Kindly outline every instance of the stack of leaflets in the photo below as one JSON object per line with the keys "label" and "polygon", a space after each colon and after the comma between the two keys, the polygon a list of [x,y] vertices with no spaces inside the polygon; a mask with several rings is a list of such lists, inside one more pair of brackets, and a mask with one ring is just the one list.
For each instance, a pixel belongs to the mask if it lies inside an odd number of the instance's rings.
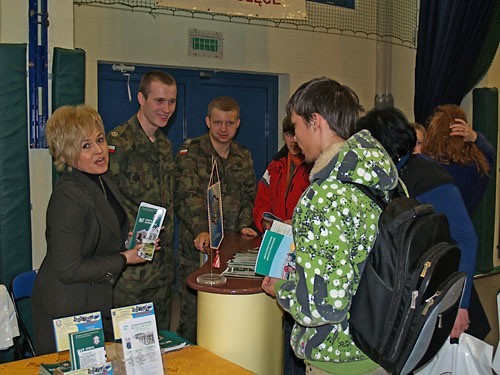
{"label": "stack of leaflets", "polygon": [[[67,372],[63,374],[62,375],[115,375],[115,374],[113,366],[111,362],[107,362],[107,363],[100,365],[102,366],[98,366],[82,369],[74,370]],[[61,375],[55,372],[54,375]]]}
{"label": "stack of leaflets", "polygon": [[250,249],[245,252],[238,252],[234,255],[232,259],[227,262],[227,268],[221,274],[227,277],[250,278],[260,278],[260,276],[255,274],[255,267],[257,256],[257,250]]}
{"label": "stack of leaflets", "polygon": [[67,361],[63,361],[54,363],[44,363],[40,364],[39,373],[39,375],[53,375],[55,372],[57,368],[58,372],[66,373],[70,371],[71,371],[71,363],[69,360],[65,360]]}
{"label": "stack of leaflets", "polygon": [[142,243],[142,246],[139,251],[139,255],[150,262],[153,258],[155,250],[155,244],[160,232],[166,212],[165,208],[144,202],[141,202],[137,214],[132,236],[127,248],[131,249],[138,243]]}
{"label": "stack of leaflets", "polygon": [[292,226],[288,224],[275,220],[272,224],[271,228],[265,232],[263,239],[260,246],[254,271],[258,274],[283,279],[288,279],[291,274],[295,272],[295,246],[292,233]]}

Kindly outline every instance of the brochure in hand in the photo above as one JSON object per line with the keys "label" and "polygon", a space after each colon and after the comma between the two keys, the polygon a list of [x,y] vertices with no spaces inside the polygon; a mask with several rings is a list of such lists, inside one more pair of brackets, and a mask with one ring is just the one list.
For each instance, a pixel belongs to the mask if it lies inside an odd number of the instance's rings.
{"label": "brochure in hand", "polygon": [[295,245],[293,241],[292,230],[292,226],[275,220],[272,224],[271,228],[265,232],[260,246],[255,268],[256,273],[267,276],[284,279],[288,279],[291,273],[295,272]]}
{"label": "brochure in hand", "polygon": [[165,208],[141,201],[137,214],[132,236],[127,248],[132,249],[138,242],[143,244],[139,251],[139,255],[150,262],[153,258],[155,250],[155,244],[160,232],[166,212]]}
{"label": "brochure in hand", "polygon": [[272,213],[267,211],[262,214],[262,218],[267,221],[271,222],[275,221],[284,222],[284,220],[283,220]]}

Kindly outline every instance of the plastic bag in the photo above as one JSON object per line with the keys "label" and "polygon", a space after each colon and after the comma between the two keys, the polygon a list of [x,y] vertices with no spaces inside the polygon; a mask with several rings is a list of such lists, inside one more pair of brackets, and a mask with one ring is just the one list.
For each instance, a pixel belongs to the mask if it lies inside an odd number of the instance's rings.
{"label": "plastic bag", "polygon": [[425,366],[415,372],[415,375],[488,375],[493,373],[491,368],[492,362],[493,347],[485,342],[467,334],[463,333],[460,337],[458,344],[451,344],[448,339],[435,357]]}
{"label": "plastic bag", "polygon": [[13,303],[7,291],[6,287],[2,284],[0,284],[0,350],[6,349],[13,345],[13,337],[19,336],[18,326],[14,308]]}

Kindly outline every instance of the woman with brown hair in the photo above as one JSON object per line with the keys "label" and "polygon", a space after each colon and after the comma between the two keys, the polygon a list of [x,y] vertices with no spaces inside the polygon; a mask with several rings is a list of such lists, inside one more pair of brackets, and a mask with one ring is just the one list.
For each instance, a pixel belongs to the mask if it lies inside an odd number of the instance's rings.
{"label": "woman with brown hair", "polygon": [[[493,147],[480,132],[474,131],[468,123],[464,112],[458,105],[448,104],[437,107],[427,123],[427,132],[422,149],[422,153],[435,160],[449,172],[454,179],[461,194],[468,213],[471,217],[478,206],[483,196],[490,178],[490,174],[494,166],[495,151]],[[485,313],[473,284],[472,286],[468,311],[470,324],[467,333],[482,339],[489,333],[490,327]]]}
{"label": "woman with brown hair", "polygon": [[493,147],[480,132],[474,131],[468,123],[464,112],[458,105],[449,104],[438,106],[428,121],[426,137],[421,152],[433,159],[443,166],[454,178],[464,200],[469,216],[475,211],[484,193],[490,178],[490,173],[494,163],[495,151]]}

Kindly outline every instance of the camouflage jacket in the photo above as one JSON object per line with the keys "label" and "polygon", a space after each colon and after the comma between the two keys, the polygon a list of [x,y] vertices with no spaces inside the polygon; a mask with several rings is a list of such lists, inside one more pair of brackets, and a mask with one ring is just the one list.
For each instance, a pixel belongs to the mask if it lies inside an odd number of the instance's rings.
{"label": "camouflage jacket", "polygon": [[185,248],[189,244],[190,249],[194,249],[192,243],[195,236],[201,232],[208,232],[207,191],[212,169],[212,156],[217,160],[221,185],[224,232],[236,232],[245,227],[251,226],[253,222],[252,214],[256,185],[252,158],[250,152],[244,147],[233,141],[227,159],[220,157],[211,144],[209,133],[194,139],[187,139],[179,149],[176,159],[175,170],[175,209],[181,223],[181,255],[188,255]]}
{"label": "camouflage jacket", "polygon": [[[109,132],[107,138],[110,150],[110,174],[117,184],[120,190],[129,221],[133,225],[141,201],[165,207],[167,212],[164,222],[164,229],[161,235],[161,251],[155,253],[153,263],[148,263],[143,266],[129,266],[122,277],[136,279],[143,279],[144,271],[140,274],[141,269],[150,268],[160,268],[163,262],[172,260],[173,224],[173,175],[174,165],[171,142],[161,130],[157,130],[155,143],[151,143],[141,126],[135,114],[131,119]],[[165,272],[165,270],[158,270],[158,272]]]}

